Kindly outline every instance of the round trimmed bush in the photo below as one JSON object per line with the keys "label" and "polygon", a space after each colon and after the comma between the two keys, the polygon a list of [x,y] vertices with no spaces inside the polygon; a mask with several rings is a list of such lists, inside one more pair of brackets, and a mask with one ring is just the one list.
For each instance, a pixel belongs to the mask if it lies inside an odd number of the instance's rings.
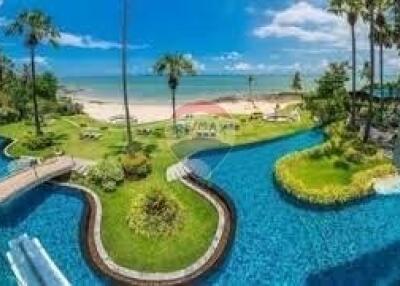
{"label": "round trimmed bush", "polygon": [[124,171],[125,177],[135,180],[141,179],[147,177],[148,175],[151,171],[151,164],[149,159],[146,155],[141,152],[137,152],[139,153],[129,154],[122,156],[121,161],[122,167]]}
{"label": "round trimmed bush", "polygon": [[128,226],[134,233],[148,237],[169,236],[173,234],[178,229],[183,226],[183,210],[179,203],[173,198],[167,195],[162,191],[158,189],[153,189],[152,191],[141,195],[133,201],[132,206],[128,214],[127,219]]}

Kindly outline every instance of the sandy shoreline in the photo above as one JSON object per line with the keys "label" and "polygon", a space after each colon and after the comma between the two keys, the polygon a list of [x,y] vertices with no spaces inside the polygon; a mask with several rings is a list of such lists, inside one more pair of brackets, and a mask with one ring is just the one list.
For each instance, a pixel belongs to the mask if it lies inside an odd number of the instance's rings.
{"label": "sandy shoreline", "polygon": [[[273,113],[277,103],[282,108],[288,105],[298,103],[299,99],[298,96],[287,94],[282,95],[277,94],[258,96],[251,101],[247,98],[231,97],[220,98],[210,101],[203,101],[181,104],[177,104],[177,110],[180,116],[189,113],[209,113],[246,114],[250,114],[256,111],[260,111],[266,114]],[[101,101],[94,98],[75,98],[75,101],[83,105],[85,113],[97,120],[110,122],[114,118],[123,116],[124,112],[124,107],[122,103]],[[172,118],[172,108],[170,104],[166,103],[154,104],[138,103],[130,105],[131,114],[137,119],[139,123],[145,123],[166,120]]]}

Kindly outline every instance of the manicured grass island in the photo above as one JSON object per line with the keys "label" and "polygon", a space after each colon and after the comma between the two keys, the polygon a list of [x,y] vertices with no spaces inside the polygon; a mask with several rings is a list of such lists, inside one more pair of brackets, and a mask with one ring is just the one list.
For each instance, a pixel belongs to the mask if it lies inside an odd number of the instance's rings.
{"label": "manicured grass island", "polygon": [[[213,143],[190,144],[191,138],[175,139],[167,134],[169,125],[165,122],[134,126],[135,139],[146,146],[152,146],[150,156],[152,172],[146,177],[140,180],[125,180],[112,192],[107,192],[94,184],[88,183],[80,177],[76,181],[87,185],[99,195],[103,207],[102,230],[102,240],[105,248],[116,263],[132,269],[149,272],[165,272],[181,269],[191,264],[206,252],[215,233],[218,221],[218,214],[212,205],[197,194],[178,182],[166,183],[166,169],[187,154],[206,148],[238,144],[268,139],[297,132],[312,127],[313,123],[308,114],[304,114],[299,122],[276,123],[259,120],[250,120],[245,116],[238,116],[233,119],[240,127],[231,134],[223,134]],[[58,117],[47,120],[43,129],[47,133],[53,132],[55,136],[54,146],[35,151],[30,150],[25,143],[27,134],[33,130],[33,125],[23,122],[0,126],[0,135],[18,140],[9,151],[14,156],[24,155],[46,157],[60,151],[78,158],[99,161],[106,157],[110,159],[118,158],[124,150],[125,130],[123,126],[108,124],[93,120],[83,115]],[[143,199],[143,195],[160,189],[170,199],[180,205],[179,227],[174,228],[171,234],[153,236],[133,230],[129,225],[129,216],[135,203]],[[89,139],[82,136],[89,129],[102,135],[96,139]]]}
{"label": "manicured grass island", "polygon": [[344,203],[368,196],[374,193],[372,186],[374,178],[384,177],[392,174],[396,171],[388,158],[372,144],[363,144],[355,135],[345,131],[342,124],[336,124],[327,129],[328,140],[322,145],[302,152],[298,152],[287,156],[278,161],[275,174],[278,182],[280,183],[284,190],[298,199],[312,204],[323,205],[335,205]]}

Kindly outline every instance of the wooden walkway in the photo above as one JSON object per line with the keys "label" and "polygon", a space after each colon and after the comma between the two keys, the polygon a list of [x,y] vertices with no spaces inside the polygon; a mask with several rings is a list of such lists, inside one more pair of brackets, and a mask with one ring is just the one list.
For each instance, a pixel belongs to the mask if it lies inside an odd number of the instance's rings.
{"label": "wooden walkway", "polygon": [[0,182],[0,203],[4,202],[15,195],[19,192],[33,188],[45,182],[67,173],[68,173],[76,166],[74,161],[71,157],[63,156],[48,160],[43,163],[19,172],[6,178]]}

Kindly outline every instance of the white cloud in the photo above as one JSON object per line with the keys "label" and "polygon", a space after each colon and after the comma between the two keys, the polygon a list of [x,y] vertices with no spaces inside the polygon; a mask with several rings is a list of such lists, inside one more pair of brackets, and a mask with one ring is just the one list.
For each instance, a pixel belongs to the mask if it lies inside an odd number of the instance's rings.
{"label": "white cloud", "polygon": [[196,70],[200,72],[204,72],[206,69],[206,65],[195,59],[192,54],[189,53],[184,55],[185,57],[192,61],[195,69]]}
{"label": "white cloud", "polygon": [[224,68],[225,70],[230,71],[249,71],[253,69],[252,65],[248,63],[244,62],[239,62],[232,65],[226,65]]}
{"label": "white cloud", "polygon": [[[266,24],[258,27],[253,30],[253,34],[259,38],[266,38],[270,37],[283,38],[288,37],[296,39],[302,42],[311,43],[322,43],[341,48],[348,48],[350,40],[350,32],[345,18],[342,18],[328,12],[326,9],[318,7],[311,3],[301,1],[281,11],[273,11],[267,10],[266,13],[272,16],[272,20]],[[360,20],[357,27],[357,35],[360,48],[366,48],[368,39],[367,34],[368,29]]]}
{"label": "white cloud", "polygon": [[[105,50],[116,49],[122,48],[120,43],[102,40],[96,39],[89,35],[78,35],[66,32],[62,32],[60,35],[59,44],[65,46],[89,49],[101,49]],[[144,49],[148,48],[148,45],[141,45],[137,46],[133,45],[129,45],[128,48],[132,50]]]}
{"label": "white cloud", "polygon": [[251,72],[249,71],[256,72],[261,72],[265,70],[266,68],[265,64],[256,64],[256,65],[246,62],[242,61],[231,64],[225,65],[224,68],[225,71],[234,72]]}
{"label": "white cloud", "polygon": [[232,52],[226,52],[219,56],[213,57],[213,60],[218,61],[236,61],[242,58],[243,56],[239,52],[235,51],[230,51]]}

